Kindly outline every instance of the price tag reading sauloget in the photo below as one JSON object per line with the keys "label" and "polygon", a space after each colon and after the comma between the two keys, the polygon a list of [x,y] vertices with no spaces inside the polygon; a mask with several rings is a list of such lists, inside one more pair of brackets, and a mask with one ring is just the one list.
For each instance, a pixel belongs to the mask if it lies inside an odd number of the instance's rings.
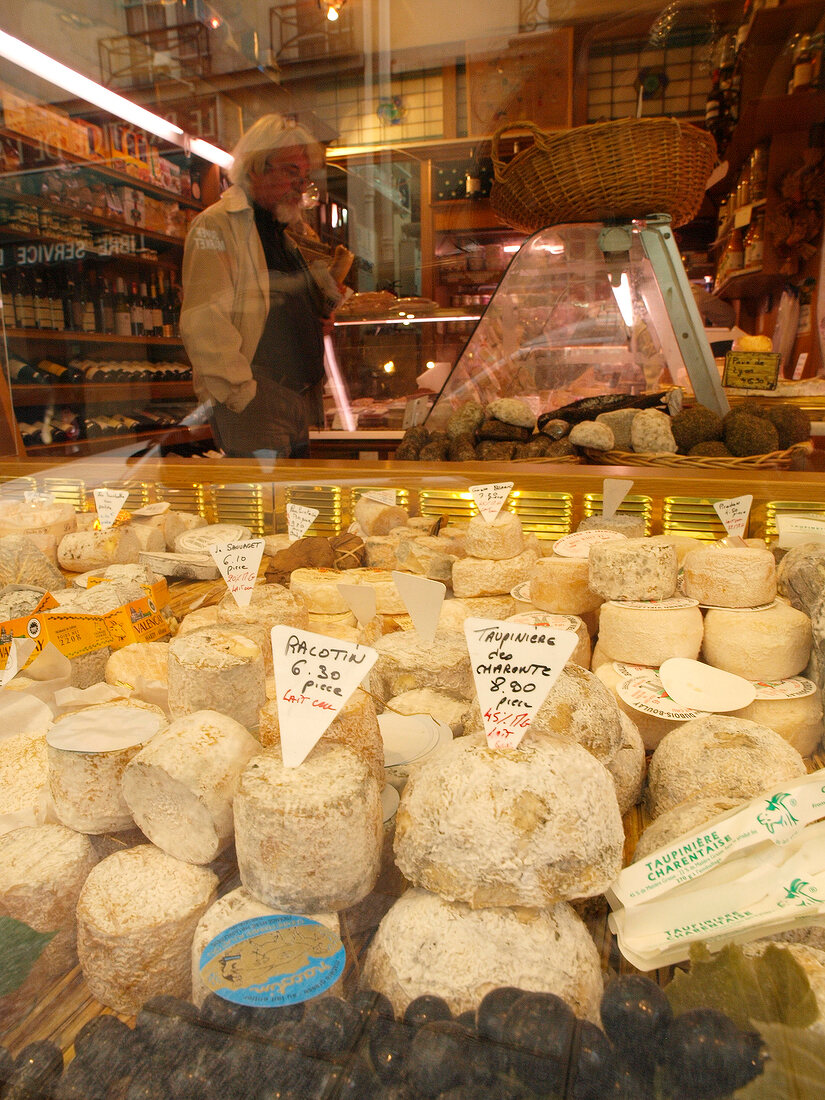
{"label": "price tag reading sauloget", "polygon": [[272,627],[271,636],[283,763],[287,767],[296,767],[301,764],[356,688],[367,675],[377,659],[378,653],[371,648],[284,625]]}
{"label": "price tag reading sauloget", "polygon": [[467,618],[464,625],[475,683],[488,743],[492,747],[513,748],[518,746],[578,642],[577,634],[570,631],[558,631],[541,627],[479,618]]}
{"label": "price tag reading sauloget", "polygon": [[303,537],[319,514],[319,510],[317,509],[288,502],[286,509],[288,528],[288,536],[291,541],[295,541]]}
{"label": "price tag reading sauloget", "polygon": [[256,581],[265,543],[263,539],[256,539],[243,542],[233,542],[211,547],[210,552],[238,606],[248,607]]}
{"label": "price tag reading sauloget", "polygon": [[714,502],[713,506],[730,537],[744,537],[753,498],[751,493],[734,498],[730,498]]}
{"label": "price tag reading sauloget", "polygon": [[469,491],[481,514],[488,523],[492,524],[495,520],[513,488],[513,482],[478,485],[469,487]]}
{"label": "price tag reading sauloget", "polygon": [[127,490],[116,490],[104,488],[94,489],[94,497],[101,530],[106,530],[112,527],[129,494]]}

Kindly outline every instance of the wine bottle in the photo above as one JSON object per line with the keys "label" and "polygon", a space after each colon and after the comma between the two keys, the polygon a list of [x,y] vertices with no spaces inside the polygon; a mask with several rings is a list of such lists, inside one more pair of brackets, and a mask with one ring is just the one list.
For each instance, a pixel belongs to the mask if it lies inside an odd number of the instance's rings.
{"label": "wine bottle", "polygon": [[101,331],[108,334],[116,332],[115,324],[114,301],[110,285],[107,279],[103,276],[102,283],[102,287],[100,295]]}
{"label": "wine bottle", "polygon": [[153,336],[154,322],[151,301],[148,294],[146,282],[140,283],[140,292],[142,312],[142,334],[146,336]]}
{"label": "wine bottle", "polygon": [[51,319],[51,328],[57,331],[63,331],[65,327],[62,296],[61,297],[58,275],[56,274],[47,273],[46,278],[47,293],[49,300]]}
{"label": "wine bottle", "polygon": [[162,306],[154,280],[151,285],[151,297],[152,327],[153,335],[159,337],[163,335],[163,315]]}
{"label": "wine bottle", "polygon": [[19,272],[13,274],[12,285],[12,294],[14,317],[14,325],[19,328],[27,327],[25,319],[24,287],[22,276]]}
{"label": "wine bottle", "polygon": [[52,325],[51,314],[51,305],[47,294],[43,276],[39,275],[35,275],[34,280],[34,301],[35,327],[39,329],[51,329]]}
{"label": "wine bottle", "polygon": [[119,336],[126,336],[131,335],[132,331],[131,326],[131,315],[130,308],[125,291],[125,286],[123,278],[119,276],[117,278],[117,291],[115,299],[114,308],[115,334]]}
{"label": "wine bottle", "polygon": [[11,354],[8,359],[8,365],[10,378],[12,383],[21,384],[35,383],[42,380],[40,373],[34,365]]}
{"label": "wine bottle", "polygon": [[51,381],[56,381],[62,384],[73,384],[81,382],[84,380],[83,372],[75,367],[69,366],[46,359],[38,361],[38,369],[48,376]]}
{"label": "wine bottle", "polygon": [[131,296],[129,301],[131,324],[131,333],[134,337],[143,335],[143,304],[139,295],[137,283],[132,283]]}
{"label": "wine bottle", "polygon": [[163,315],[163,336],[172,338],[176,335],[177,319],[177,314],[175,298],[171,280],[167,287],[162,309]]}

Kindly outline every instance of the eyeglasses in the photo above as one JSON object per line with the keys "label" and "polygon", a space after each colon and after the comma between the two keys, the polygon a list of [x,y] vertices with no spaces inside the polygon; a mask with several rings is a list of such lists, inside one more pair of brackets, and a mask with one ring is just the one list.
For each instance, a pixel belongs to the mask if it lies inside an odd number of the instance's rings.
{"label": "eyeglasses", "polygon": [[267,160],[264,165],[262,172],[263,175],[279,174],[293,183],[297,185],[304,186],[311,182],[311,178],[307,173],[306,169],[301,165],[277,160],[273,162]]}

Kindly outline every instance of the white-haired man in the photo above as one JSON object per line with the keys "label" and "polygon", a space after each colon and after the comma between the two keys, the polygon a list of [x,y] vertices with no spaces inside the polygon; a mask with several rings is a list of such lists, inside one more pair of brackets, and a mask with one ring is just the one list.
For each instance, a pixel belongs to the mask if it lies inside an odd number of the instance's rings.
{"label": "white-haired man", "polygon": [[310,182],[310,172],[323,164],[323,151],[303,127],[287,126],[280,115],[266,115],[253,125],[236,146],[229,176],[232,183],[217,202],[194,219],[184,247],[181,334],[192,365],[197,396],[211,402],[211,419],[217,442],[229,457],[304,457],[308,452],[308,429],[322,415],[321,396],[323,377],[323,324],[341,300],[340,292],[323,261],[308,266],[287,230],[301,231],[304,194]]}

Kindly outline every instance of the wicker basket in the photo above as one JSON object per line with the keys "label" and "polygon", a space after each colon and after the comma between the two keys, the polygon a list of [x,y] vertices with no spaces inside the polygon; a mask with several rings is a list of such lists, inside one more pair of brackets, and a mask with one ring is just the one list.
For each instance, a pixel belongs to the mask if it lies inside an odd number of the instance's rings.
{"label": "wicker basket", "polygon": [[619,451],[599,451],[589,448],[584,449],[589,462],[600,465],[663,467],[675,469],[710,469],[731,471],[761,469],[784,469],[799,468],[805,456],[813,451],[813,444],[807,441],[794,445],[784,450],[743,457],[683,455],[668,453],[639,453]]}
{"label": "wicker basket", "polygon": [[[499,219],[528,234],[558,223],[642,218],[654,213],[669,213],[675,227],[690,221],[699,209],[708,177],[717,158],[714,140],[707,132],[673,118],[622,119],[553,132],[545,132],[527,120],[501,126],[492,137],[491,152],[495,176],[490,202]],[[516,129],[533,133],[535,143],[505,163],[499,156],[499,142],[504,133]]]}

